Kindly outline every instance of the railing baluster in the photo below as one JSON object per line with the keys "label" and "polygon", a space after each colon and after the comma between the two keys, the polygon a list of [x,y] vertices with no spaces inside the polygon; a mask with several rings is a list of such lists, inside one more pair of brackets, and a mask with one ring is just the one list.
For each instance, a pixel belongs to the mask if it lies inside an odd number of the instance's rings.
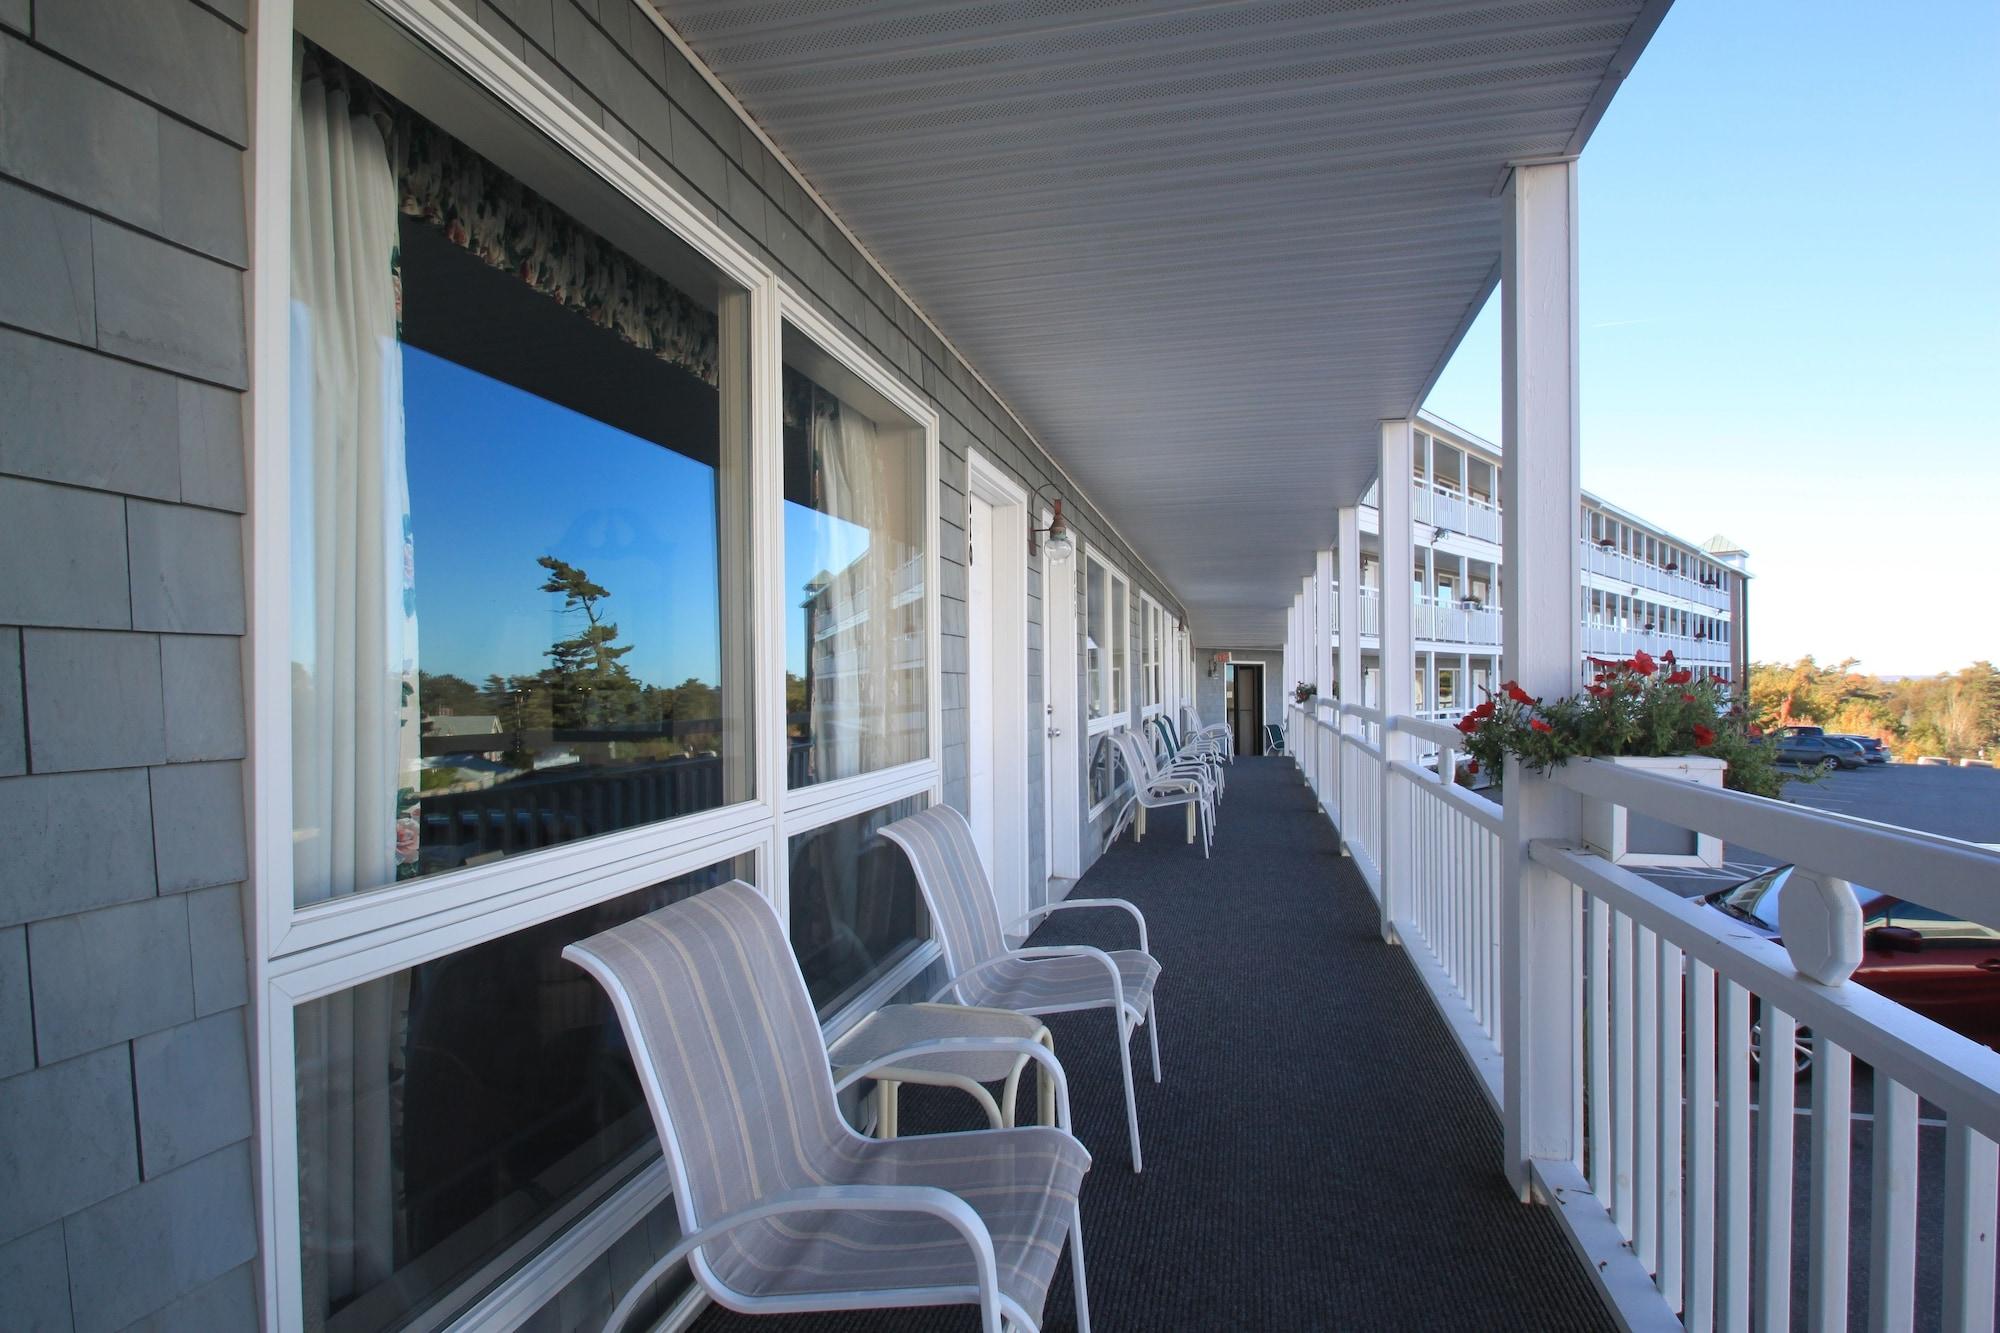
{"label": "railing baluster", "polygon": [[1870,1222],[1871,1256],[1868,1272],[1870,1328],[1875,1333],[1908,1333],[1913,1328],[1917,1206],[1918,1098],[1915,1092],[1879,1072],[1875,1076]]}
{"label": "railing baluster", "polygon": [[1756,1327],[1761,1333],[1790,1333],[1795,1084],[1792,1069],[1792,1055],[1797,1025],[1791,1016],[1765,1003],[1759,1016],[1759,1101],[1757,1147],[1758,1174],[1755,1283]]}
{"label": "railing baluster", "polygon": [[[1840,1333],[1848,1324],[1848,1257],[1850,1204],[1852,1059],[1846,1050],[1816,1033],[1813,1039],[1813,1097],[1810,1222],[1811,1271],[1808,1292],[1808,1325],[1819,1333]],[[1767,1065],[1767,1074],[1779,1072]]]}
{"label": "railing baluster", "polygon": [[1609,908],[1603,901],[1592,896],[1587,903],[1587,1022],[1588,1179],[1600,1199],[1610,1208],[1615,1198],[1611,1161],[1610,1044]]}
{"label": "railing baluster", "polygon": [[1653,1205],[1657,1216],[1657,1284],[1671,1306],[1681,1308],[1681,1242],[1683,1181],[1682,1132],[1684,1117],[1682,1094],[1684,1059],[1682,1019],[1685,1004],[1682,971],[1682,951],[1662,937],[1658,947],[1658,1124],[1657,1195]]}
{"label": "railing baluster", "polygon": [[1713,968],[1697,960],[1689,961],[1685,989],[1685,1027],[1687,1060],[1685,1217],[1683,1247],[1682,1319],[1685,1327],[1695,1333],[1713,1328],[1716,1113],[1716,976]]}
{"label": "railing baluster", "polygon": [[1632,1237],[1636,1254],[1649,1273],[1659,1273],[1659,1217],[1657,1205],[1659,1182],[1659,1132],[1660,1128],[1659,1069],[1660,1020],[1657,935],[1651,930],[1641,926],[1636,930],[1635,1011],[1637,1030],[1634,1103],[1638,1121],[1635,1148],[1635,1230]]}
{"label": "railing baluster", "polygon": [[1624,913],[1613,913],[1612,997],[1613,1020],[1611,1029],[1613,1076],[1614,1219],[1620,1231],[1629,1241],[1635,1234],[1636,1211],[1634,1206],[1636,1125],[1634,1112],[1636,1031],[1633,923]]}
{"label": "railing baluster", "polygon": [[1750,1112],[1751,1082],[1749,1053],[1750,995],[1742,985],[1726,980],[1721,985],[1718,1043],[1720,1124],[1717,1172],[1721,1188],[1716,1252],[1718,1263],[1714,1326],[1725,1333],[1746,1333],[1750,1326],[1751,1186]]}
{"label": "railing baluster", "polygon": [[1954,1120],[1946,1128],[1943,1311],[1943,1328],[1949,1333],[1993,1333],[1996,1290],[1995,1206],[2000,1206],[2000,1150],[1993,1141]]}

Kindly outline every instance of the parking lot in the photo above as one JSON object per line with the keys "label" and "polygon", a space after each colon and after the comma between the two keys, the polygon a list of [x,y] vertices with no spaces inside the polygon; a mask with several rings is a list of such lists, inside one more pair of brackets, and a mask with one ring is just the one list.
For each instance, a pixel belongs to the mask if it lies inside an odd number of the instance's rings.
{"label": "parking lot", "polygon": [[[1784,798],[1816,809],[1976,842],[2000,843],[2000,769],[1893,764],[1854,770],[1836,770],[1817,780],[1788,783]],[[1730,844],[1725,850],[1726,866],[1719,872],[1649,872],[1647,878],[1691,897],[1745,878],[1776,862],[1773,857],[1753,848]]]}
{"label": "parking lot", "polygon": [[[2000,843],[2000,769],[1891,764],[1831,773],[1816,781],[1787,784],[1786,798],[1816,809],[1977,842]],[[1939,1328],[1941,1314],[1944,1161],[1943,1124],[1936,1107],[1923,1104],[1919,1132],[1918,1295],[1915,1328]],[[1857,1060],[1853,1076],[1851,1127],[1850,1293],[1852,1327],[1865,1325],[1870,1230],[1868,1201],[1873,1167],[1873,1073]],[[1809,1266],[1810,1143],[1812,1118],[1810,1082],[1802,1080],[1797,1091],[1801,1104],[1795,1113],[1794,1327],[1803,1327]],[[1726,865],[1721,871],[1648,871],[1646,877],[1689,897],[1741,880],[1774,863],[1776,859],[1754,848],[1731,845],[1725,849]]]}

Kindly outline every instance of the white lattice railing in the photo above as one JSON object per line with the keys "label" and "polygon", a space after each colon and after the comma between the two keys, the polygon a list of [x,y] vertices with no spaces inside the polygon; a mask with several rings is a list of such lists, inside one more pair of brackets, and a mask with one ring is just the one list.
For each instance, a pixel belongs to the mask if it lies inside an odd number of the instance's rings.
{"label": "white lattice railing", "polygon": [[[1369,888],[1526,1157],[1526,1176],[1557,1212],[1619,1313],[1632,1325],[1727,1329],[1846,1328],[1851,1305],[1873,1330],[1911,1329],[1922,1310],[1953,1331],[1994,1329],[2000,1195],[2000,1055],[1850,981],[1813,981],[1812,925],[1853,936],[1859,914],[1799,917],[1791,949],[1582,849],[1580,835],[1511,843],[1501,807],[1451,785],[1456,734],[1440,724],[1349,705],[1300,724],[1324,732],[1338,758],[1315,784]],[[1513,773],[1516,798],[1598,799],[1999,930],[2000,857],[1965,843],[1662,778],[1604,762],[1574,761],[1545,779]],[[1784,1051],[1787,1076],[1799,1031],[1811,1068],[1803,1102],[1792,1077],[1759,1077],[1757,1054]],[[1508,1033],[1528,1043],[1537,1056],[1508,1078]],[[1871,1085],[1866,1118],[1850,1115],[1858,1067]],[[1426,743],[1440,748],[1437,773],[1406,757]],[[1804,1272],[1804,1309],[1793,1309],[1794,1270]],[[1934,1244],[1918,1253],[1920,1207]],[[1919,1197],[1918,1180],[1935,1181],[1938,1196]],[[1854,1189],[1857,1160],[1869,1183]]]}

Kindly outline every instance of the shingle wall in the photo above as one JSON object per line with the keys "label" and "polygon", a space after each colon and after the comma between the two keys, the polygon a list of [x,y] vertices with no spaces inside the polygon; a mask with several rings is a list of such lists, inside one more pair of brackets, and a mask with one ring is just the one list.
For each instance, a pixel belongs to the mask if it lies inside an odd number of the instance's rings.
{"label": "shingle wall", "polygon": [[253,1328],[257,1320],[244,916],[242,560],[246,87],[241,6],[170,0],[0,0],[0,414],[0,880],[0,1325],[36,1329]]}

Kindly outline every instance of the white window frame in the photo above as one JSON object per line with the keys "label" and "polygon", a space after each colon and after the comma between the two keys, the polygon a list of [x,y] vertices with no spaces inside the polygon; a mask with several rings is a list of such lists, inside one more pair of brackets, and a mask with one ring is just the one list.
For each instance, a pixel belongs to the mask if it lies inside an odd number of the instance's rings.
{"label": "white window frame", "polygon": [[[1100,676],[1104,698],[1104,715],[1089,719],[1088,730],[1092,736],[1129,724],[1131,710],[1131,679],[1133,659],[1131,636],[1132,589],[1130,580],[1119,567],[1103,554],[1093,550],[1086,552],[1085,559],[1101,566],[1107,574],[1105,587],[1107,634],[1122,634],[1125,644],[1125,671],[1122,681],[1115,671],[1113,645],[1109,639],[1100,647],[1105,655]],[[1118,601],[1115,590],[1121,588],[1125,592],[1126,613],[1112,625],[1112,612]],[[1086,563],[1084,584],[1086,641],[1088,637],[1090,581]],[[1097,701],[1086,699],[1086,713],[1089,704]]]}
{"label": "white window frame", "polygon": [[1142,719],[1159,715],[1164,710],[1165,682],[1162,661],[1164,612],[1160,604],[1148,593],[1139,589],[1140,613],[1139,676],[1141,687],[1137,695]]}
{"label": "white window frame", "polygon": [[[739,804],[299,908],[294,902],[291,849],[289,346],[292,73],[295,14],[292,0],[260,0],[252,15],[250,358],[249,622],[246,643],[250,734],[245,779],[250,845],[249,937],[263,1323],[274,1330],[303,1326],[294,1011],[296,1006],[722,861],[747,855],[755,881],[787,922],[789,837],[912,796],[942,799],[939,416],[929,402],[815,310],[754,256],[448,0],[372,0],[373,8],[508,109],[690,247],[748,293],[750,313],[752,507],[749,552],[762,604],[753,627],[749,674],[755,751],[753,796]],[[918,762],[792,792],[786,790],[782,565],[782,332],[789,322],[906,413],[925,435],[927,754]],[[590,1202],[568,1226],[452,1321],[456,1326],[517,1322],[586,1267],[669,1193],[665,1166],[657,1160]],[[927,940],[826,1023],[836,1033],[930,967],[940,950]]]}

